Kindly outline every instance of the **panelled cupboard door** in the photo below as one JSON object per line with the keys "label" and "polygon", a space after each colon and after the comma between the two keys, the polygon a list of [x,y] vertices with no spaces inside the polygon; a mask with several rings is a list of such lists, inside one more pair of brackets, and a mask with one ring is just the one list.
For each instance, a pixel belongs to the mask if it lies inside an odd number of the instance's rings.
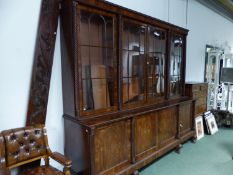
{"label": "panelled cupboard door", "polygon": [[158,112],[158,127],[159,147],[161,147],[166,144],[173,141],[176,138],[177,134],[177,107],[172,107],[170,108],[164,109]]}
{"label": "panelled cupboard door", "polygon": [[156,150],[158,143],[158,117],[157,112],[154,112],[140,116],[136,119],[135,136],[136,155],[136,159],[139,159],[151,154],[152,152],[156,151]]}
{"label": "panelled cupboard door", "polygon": [[184,103],[186,104],[181,104],[179,108],[179,115],[180,121],[179,125],[180,129],[180,135],[182,136],[186,133],[191,130],[192,126],[192,103]]}
{"label": "panelled cupboard door", "polygon": [[122,167],[130,163],[130,158],[131,149],[130,140],[130,120],[126,120],[128,121],[123,121],[111,124],[97,129],[96,132],[94,139],[94,159],[95,169],[94,173],[97,174],[114,174],[114,171],[116,171]]}

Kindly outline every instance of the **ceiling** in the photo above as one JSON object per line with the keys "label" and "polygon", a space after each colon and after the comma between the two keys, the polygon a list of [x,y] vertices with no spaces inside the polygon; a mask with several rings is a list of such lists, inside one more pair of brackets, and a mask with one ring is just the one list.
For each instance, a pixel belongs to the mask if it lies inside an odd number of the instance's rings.
{"label": "ceiling", "polygon": [[233,13],[233,0],[218,0],[224,7],[225,8],[229,10]]}
{"label": "ceiling", "polygon": [[233,0],[197,0],[197,1],[211,9],[233,22]]}

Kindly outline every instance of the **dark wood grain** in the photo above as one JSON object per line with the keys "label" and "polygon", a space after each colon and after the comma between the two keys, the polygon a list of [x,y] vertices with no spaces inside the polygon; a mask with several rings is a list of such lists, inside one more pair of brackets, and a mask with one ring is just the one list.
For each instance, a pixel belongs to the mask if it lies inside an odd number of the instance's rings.
{"label": "dark wood grain", "polygon": [[195,115],[196,117],[203,114],[203,113],[207,111],[207,100],[208,88],[208,84],[203,82],[187,82],[185,85],[185,94],[190,97],[196,100],[195,107]]}
{"label": "dark wood grain", "polygon": [[41,8],[38,27],[36,42],[35,47],[34,59],[30,91],[29,101],[28,108],[26,125],[39,124],[44,124],[46,119],[46,115],[48,99],[50,83],[52,68],[54,51],[56,35],[58,23],[59,9],[59,0],[42,0]]}
{"label": "dark wood grain", "polygon": [[157,132],[158,127],[156,121],[157,117],[157,113],[155,112],[156,113],[151,113],[137,118],[136,123],[135,131],[136,131],[136,153],[137,155],[146,151],[156,146],[157,146],[158,142],[157,143],[158,130]]}
{"label": "dark wood grain", "polygon": [[193,121],[192,120],[192,103],[188,103],[180,105],[180,106],[179,110],[180,116],[179,124],[180,130],[181,137],[184,133],[187,133],[190,129],[191,131]]}
{"label": "dark wood grain", "polygon": [[[193,124],[194,118],[194,100],[184,94],[186,42],[186,38],[188,30],[182,28],[143,14],[100,0],[67,0],[62,2],[61,21],[62,76],[64,109],[65,131],[65,152],[73,161],[72,171],[77,174],[128,175],[133,173],[173,149],[178,148],[181,143],[195,136]],[[84,92],[87,92],[86,84],[83,83],[83,75],[87,76],[84,70],[87,65],[95,64],[105,48],[103,42],[103,27],[101,22],[106,19],[115,21],[111,30],[113,34],[108,38],[112,39],[115,46],[110,57],[113,63],[113,70],[114,74],[111,78],[115,85],[110,88],[113,95],[114,106],[99,109],[91,108],[84,108],[86,97]],[[143,79],[144,88],[138,95],[144,99],[139,102],[133,103],[126,101],[129,91],[133,92],[134,89],[125,90],[123,85],[128,84],[123,80],[126,62],[130,64],[128,60],[123,58],[123,52],[140,52],[140,45],[137,51],[137,46],[130,49],[131,45],[127,45],[127,49],[125,49],[125,36],[131,37],[132,46],[138,41],[134,37],[141,33],[141,28],[144,38],[145,45],[143,56],[144,62],[137,61],[132,69],[137,74],[138,67],[138,63],[143,64],[142,69],[144,73],[140,78]],[[152,86],[148,82],[149,74],[157,74],[153,68],[154,73],[149,73],[150,66],[162,66],[157,62],[156,64],[157,56],[150,56],[150,47],[155,47],[150,44],[149,35],[153,34],[151,30],[147,26],[158,29],[164,33],[162,38],[164,51],[160,51],[164,56],[164,94],[157,98],[157,88],[153,93],[149,94],[149,90]],[[180,74],[181,81],[179,85],[179,92],[175,97],[171,97],[170,93],[170,72],[172,51],[171,46],[175,43],[173,40],[174,36],[180,36],[183,40],[181,57],[182,61],[180,65],[181,69]],[[94,20],[90,26],[91,17],[102,17]],[[93,44],[92,39],[100,41],[97,45]],[[93,81],[93,74],[86,79]],[[97,63],[97,65],[105,65],[105,61]],[[93,48],[101,48],[100,51],[93,50]],[[88,51],[81,49],[86,46]],[[93,35],[97,30],[101,32]],[[95,29],[92,32],[88,33],[91,29]],[[84,40],[88,44],[82,44]],[[181,123],[184,128],[179,127]],[[149,95],[156,97],[149,98]],[[150,77],[155,79],[154,75]]]}
{"label": "dark wood grain", "polygon": [[130,163],[130,122],[126,120],[127,121],[124,121],[108,125],[109,126],[102,127],[97,130],[96,129],[96,133],[94,141],[94,151],[95,159],[94,163],[96,168],[93,174],[98,174],[102,172],[107,170],[112,169],[111,172],[115,172],[118,168]]}
{"label": "dark wood grain", "polygon": [[[145,113],[140,115],[136,114],[130,115],[122,115],[118,117],[118,120],[106,118],[101,119],[101,121],[82,121],[82,122],[71,116],[65,116],[66,150],[66,154],[71,157],[72,160],[76,160],[72,169],[74,168],[75,172],[87,174],[90,171],[95,174],[130,174],[171,150],[178,147],[182,142],[194,137],[195,133],[193,129],[193,100],[187,100],[179,103],[175,103],[169,107],[170,106],[165,106],[154,111],[145,111]],[[89,135],[89,139],[93,137],[94,141],[88,141],[81,135]],[[80,167],[76,162],[83,162],[87,167],[82,170],[82,163]],[[177,129],[180,123],[183,123],[185,129]],[[132,158],[136,155],[135,161],[131,162],[130,157]],[[80,127],[90,128],[88,129],[79,130]],[[129,150],[135,147],[136,148],[135,152]],[[181,137],[177,138],[178,133],[180,132]],[[134,136],[132,141],[132,133],[135,132]],[[83,153],[87,154],[90,156],[83,156]],[[180,113],[176,113],[178,109]],[[179,118],[176,114],[180,114]]]}
{"label": "dark wood grain", "polygon": [[159,119],[158,127],[159,127],[158,131],[159,139],[159,146],[161,147],[175,139],[176,136],[178,131],[177,130],[177,123],[178,125],[176,107],[171,107],[173,108],[167,108],[158,112],[160,113],[158,115],[159,117],[158,121]]}

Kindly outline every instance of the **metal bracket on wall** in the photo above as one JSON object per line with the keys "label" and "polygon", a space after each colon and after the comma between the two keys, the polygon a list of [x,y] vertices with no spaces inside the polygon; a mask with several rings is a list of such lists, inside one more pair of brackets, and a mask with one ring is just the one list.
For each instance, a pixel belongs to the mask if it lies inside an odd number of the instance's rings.
{"label": "metal bracket on wall", "polygon": [[42,0],[38,28],[36,41],[35,45],[34,60],[32,74],[30,92],[28,107],[26,125],[39,124],[44,124],[46,120],[46,116],[49,92],[52,69],[53,60],[58,23],[59,13],[59,8],[60,0]]}

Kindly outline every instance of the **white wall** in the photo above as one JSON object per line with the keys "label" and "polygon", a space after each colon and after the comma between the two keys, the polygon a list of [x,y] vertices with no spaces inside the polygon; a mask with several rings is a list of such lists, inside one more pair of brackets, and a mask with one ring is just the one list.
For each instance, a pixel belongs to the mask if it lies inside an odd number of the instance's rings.
{"label": "white wall", "polygon": [[[187,53],[186,76],[186,81],[204,81],[205,46],[206,44],[215,45],[221,45],[227,42],[233,49],[233,23],[211,10],[199,3],[195,0],[145,0],[109,0],[110,2],[119,4],[120,5],[146,14],[182,27],[189,29],[189,32],[187,40]],[[187,17],[187,23],[186,20],[186,15]]]}
{"label": "white wall", "polygon": [[[26,118],[27,107],[32,67],[34,49],[40,5],[41,0],[0,0],[0,130],[11,128],[24,126]],[[204,50],[206,44],[221,44],[227,41],[233,48],[233,24],[224,18],[193,0],[129,0],[110,0],[112,2],[163,20],[173,23],[182,27],[187,27],[190,31],[188,36],[187,55],[187,67],[186,80],[199,81],[203,81],[204,63]],[[63,153],[64,144],[62,111],[62,97],[61,74],[61,64],[60,43],[59,30],[58,32],[55,51],[48,106],[46,126],[48,131],[49,143],[52,150]],[[186,7],[188,1],[187,24],[186,21]]]}
{"label": "white wall", "polygon": [[22,126],[25,124],[27,107],[31,75],[32,67],[33,60],[32,59],[34,51],[34,47],[37,29],[39,11],[40,7],[40,0],[17,0],[19,1],[11,0],[0,0],[0,130],[9,128]]}
{"label": "white wall", "polygon": [[214,12],[205,7],[194,0],[189,0],[188,15],[188,26],[187,26],[190,31],[188,36],[187,55],[186,76],[186,80],[191,80],[204,81],[204,64],[205,46],[206,44],[215,45],[221,45],[227,42],[233,49],[233,23]]}
{"label": "white wall", "polygon": [[138,1],[132,0],[108,0],[108,1],[125,7],[148,15],[159,19],[165,21],[178,25],[182,27],[186,27],[186,0],[137,0]]}
{"label": "white wall", "polygon": [[[6,129],[25,126],[30,85],[31,76],[35,43],[38,22],[41,2],[41,0],[0,0],[0,131]],[[64,152],[63,120],[62,116],[63,112],[62,99],[61,68],[60,39],[60,30],[58,30],[55,49],[54,59],[49,96],[47,115],[46,126],[48,134],[50,147],[54,151]],[[62,168],[53,162],[51,163],[61,169]]]}

